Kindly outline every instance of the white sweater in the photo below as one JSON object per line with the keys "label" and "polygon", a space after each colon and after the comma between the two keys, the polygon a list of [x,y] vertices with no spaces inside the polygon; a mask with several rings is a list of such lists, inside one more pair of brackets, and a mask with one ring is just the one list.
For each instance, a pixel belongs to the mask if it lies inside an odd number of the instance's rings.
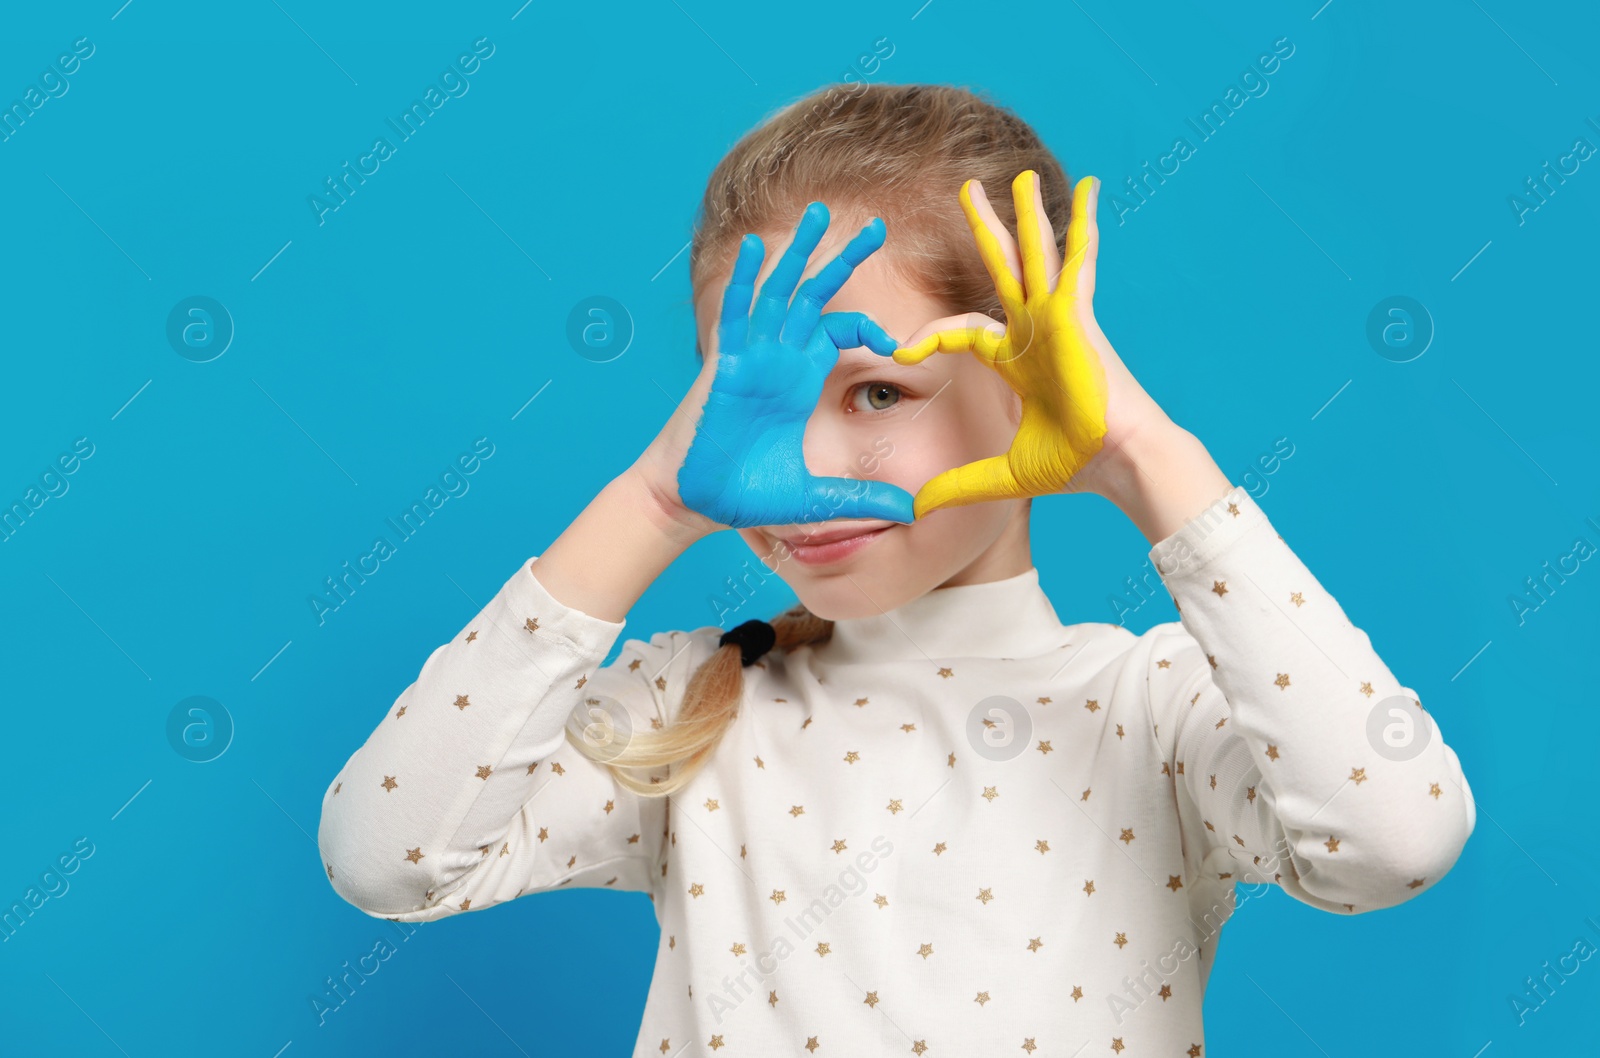
{"label": "white sweater", "polygon": [[1236,904],[1235,884],[1276,884],[1299,901],[1341,915],[1394,906],[1435,885],[1454,863],[1475,823],[1474,802],[1456,756],[1412,689],[1403,686],[1239,486],[1149,552],[1182,617],[1137,635],[1109,623],[1061,624],[1034,569],[1001,581],[936,589],[883,615],[836,621],[828,644],[769,654],[745,670],[740,712],[701,775],[671,800],[632,795],[564,739],[569,714],[588,697],[613,699],[641,731],[673,721],[690,674],[719,644],[717,626],[627,640],[613,665],[599,667],[622,628],[553,599],[526,563],[452,641],[439,647],[324,794],[319,844],[334,891],[370,916],[425,922],[571,884],[647,892],[662,930],[635,1055],[683,1055],[1048,1054],[1203,1055],[1202,999],[1220,928]]}

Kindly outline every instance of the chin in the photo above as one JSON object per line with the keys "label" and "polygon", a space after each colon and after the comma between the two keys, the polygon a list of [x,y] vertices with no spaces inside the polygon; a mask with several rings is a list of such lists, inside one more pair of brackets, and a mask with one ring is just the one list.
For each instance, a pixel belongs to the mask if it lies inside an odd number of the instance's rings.
{"label": "chin", "polygon": [[747,545],[760,556],[766,568],[779,575],[811,613],[828,621],[876,615],[897,607],[925,592],[935,581],[923,583],[942,564],[920,542],[916,556],[911,553],[909,532],[913,526],[897,523],[890,526],[869,545],[841,559],[817,564],[807,564],[791,553],[787,545],[763,529],[740,529]]}
{"label": "chin", "polygon": [[[815,616],[825,620],[834,621],[876,615],[892,608],[892,604],[875,604],[852,589],[848,592],[830,588],[809,588],[802,590],[805,586],[793,585],[802,605]],[[851,589],[849,583],[845,581],[845,589]]]}
{"label": "chin", "polygon": [[926,592],[929,586],[921,583],[928,571],[926,567],[906,567],[892,561],[864,561],[858,564],[848,564],[823,572],[804,571],[797,574],[784,569],[785,579],[800,601],[814,615],[827,620],[849,619],[877,615],[896,608]]}

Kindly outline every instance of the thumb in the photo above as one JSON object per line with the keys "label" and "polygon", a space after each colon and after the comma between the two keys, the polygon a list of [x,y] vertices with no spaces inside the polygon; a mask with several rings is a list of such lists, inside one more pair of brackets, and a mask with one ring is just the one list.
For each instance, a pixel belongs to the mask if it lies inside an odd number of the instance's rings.
{"label": "thumb", "polygon": [[906,523],[914,521],[914,497],[904,489],[890,483],[873,480],[838,477],[811,477],[806,484],[806,510],[813,510],[816,503],[826,504],[829,512],[826,519],[878,519]]}

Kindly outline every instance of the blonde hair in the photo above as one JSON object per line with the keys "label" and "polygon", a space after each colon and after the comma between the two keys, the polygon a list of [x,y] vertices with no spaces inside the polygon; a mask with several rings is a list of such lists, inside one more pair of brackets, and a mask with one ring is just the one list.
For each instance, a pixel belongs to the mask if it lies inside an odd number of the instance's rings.
{"label": "blonde hair", "polygon": [[[730,271],[739,240],[748,232],[791,232],[808,202],[821,199],[830,207],[830,230],[850,220],[884,217],[889,237],[878,254],[898,278],[943,304],[1004,320],[1003,307],[978,252],[957,195],[966,179],[981,180],[998,219],[1014,233],[1017,219],[1010,188],[1017,174],[1030,168],[1039,174],[1043,206],[1063,256],[1071,204],[1071,184],[1064,168],[1031,127],[1010,111],[965,88],[933,84],[855,83],[827,85],[777,110],[741,138],[713,169],[696,219],[690,254],[691,299]],[[720,646],[692,674],[674,721],[659,731],[633,731],[622,748],[597,746],[568,727],[568,740],[587,756],[609,766],[619,784],[644,796],[667,796],[681,789],[698,773],[737,714],[744,690],[741,647],[733,642]],[[834,625],[797,604],[771,620],[777,652],[828,641]],[[669,775],[643,782],[630,771],[666,768]],[[767,245],[768,256],[781,252],[782,246]]]}

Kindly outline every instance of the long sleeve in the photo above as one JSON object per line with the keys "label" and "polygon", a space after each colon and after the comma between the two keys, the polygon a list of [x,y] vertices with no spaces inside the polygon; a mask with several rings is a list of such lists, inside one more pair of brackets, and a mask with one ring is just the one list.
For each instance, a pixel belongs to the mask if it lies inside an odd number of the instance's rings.
{"label": "long sleeve", "polygon": [[1415,691],[1400,683],[1335,601],[1286,544],[1247,492],[1237,486],[1149,552],[1182,617],[1143,634],[1151,720],[1168,757],[1181,814],[1191,817],[1185,831],[1203,836],[1205,865],[1278,885],[1298,900],[1326,911],[1352,913],[1397,905],[1433,885],[1453,866],[1475,824],[1475,803],[1456,755]]}
{"label": "long sleeve", "polygon": [[651,893],[664,858],[665,799],[639,796],[617,783],[609,768],[586,757],[567,741],[565,731],[579,704],[604,707],[618,724],[649,730],[671,720],[689,675],[708,652],[703,636],[677,631],[626,641],[614,665],[599,667],[625,623],[605,621],[560,603],[538,582],[530,559],[459,633],[432,653],[362,746],[350,757],[324,795],[318,841],[328,879],[339,896],[372,916],[415,922],[486,908],[518,896],[566,885],[621,888]]}

